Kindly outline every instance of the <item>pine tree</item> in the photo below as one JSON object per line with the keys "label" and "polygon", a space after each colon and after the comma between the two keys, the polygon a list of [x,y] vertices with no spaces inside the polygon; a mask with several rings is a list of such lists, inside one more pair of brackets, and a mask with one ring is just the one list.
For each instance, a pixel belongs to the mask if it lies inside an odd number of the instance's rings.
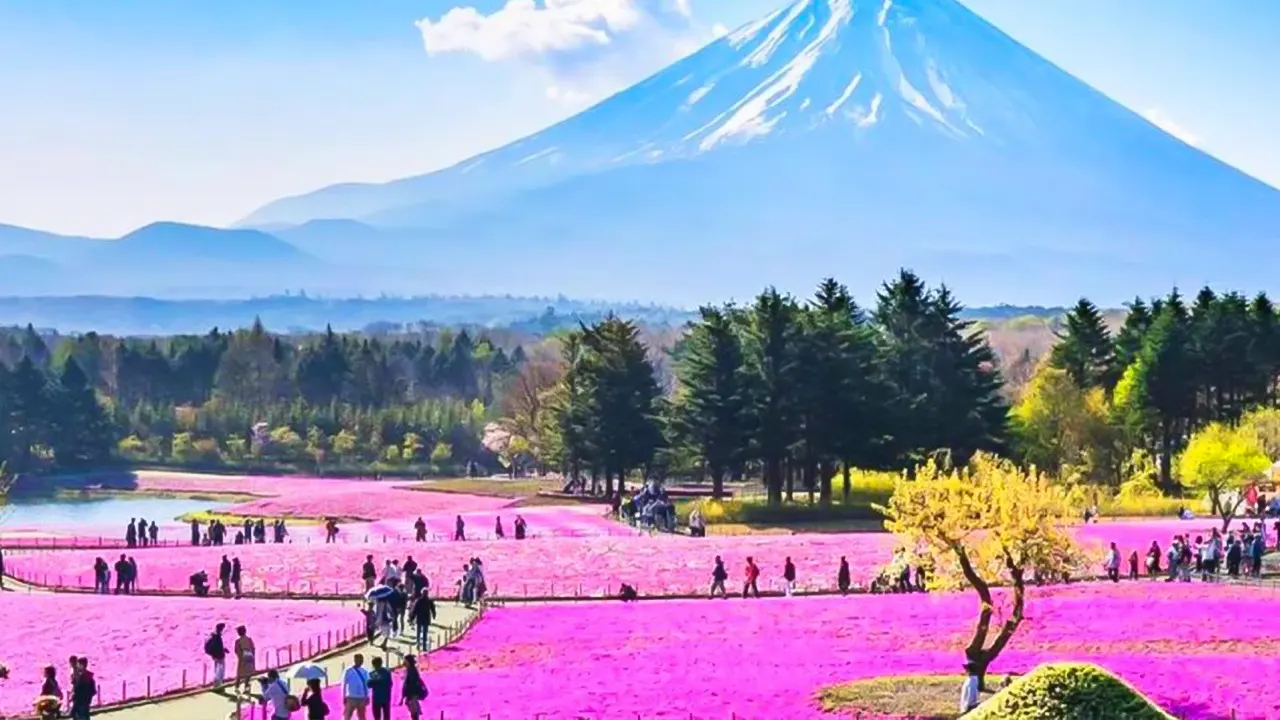
{"label": "pine tree", "polygon": [[1065,331],[1058,336],[1058,341],[1051,352],[1051,365],[1067,372],[1068,376],[1081,388],[1111,387],[1118,378],[1115,368],[1115,354],[1110,335],[1101,312],[1091,301],[1082,298],[1065,316]]}
{"label": "pine tree", "polygon": [[677,358],[678,395],[674,410],[674,424],[678,434],[694,447],[704,462],[712,483],[714,499],[722,498],[725,477],[741,465],[746,449],[748,434],[748,392],[741,339],[727,311],[712,307],[700,309],[700,319],[692,324]]}
{"label": "pine tree", "polygon": [[797,355],[800,329],[797,322],[799,311],[793,299],[769,288],[758,296],[746,316],[744,352],[751,385],[752,453],[764,467],[764,477],[769,504],[781,504],[784,478],[784,465],[797,438]]}
{"label": "pine tree", "polygon": [[50,423],[53,430],[49,439],[56,462],[63,467],[83,467],[101,463],[108,458],[114,443],[113,433],[108,418],[86,376],[75,359],[67,359],[57,384],[52,388],[50,406],[54,414]]}

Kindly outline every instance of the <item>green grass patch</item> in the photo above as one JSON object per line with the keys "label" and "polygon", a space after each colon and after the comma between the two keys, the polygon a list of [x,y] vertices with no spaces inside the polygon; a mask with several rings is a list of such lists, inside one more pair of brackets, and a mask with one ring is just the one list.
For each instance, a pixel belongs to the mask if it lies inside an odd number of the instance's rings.
{"label": "green grass patch", "polygon": [[965,717],[969,720],[1174,720],[1170,716],[1125,682],[1097,666],[1083,663],[1045,664],[1019,679]]}
{"label": "green grass patch", "polygon": [[[821,691],[818,698],[824,711],[848,716],[858,712],[879,716],[910,718],[921,720],[955,720],[960,717],[958,706],[961,688],[965,678],[961,676],[923,675],[872,678],[830,687]],[[998,686],[1003,677],[988,676],[988,684]]]}
{"label": "green grass patch", "polygon": [[563,488],[560,481],[531,478],[524,478],[513,480],[490,478],[450,478],[452,479],[431,480],[412,486],[410,489],[419,491],[464,494],[514,499],[531,498],[544,491],[558,491]]}
{"label": "green grass patch", "polygon": [[[243,525],[245,519],[251,518],[255,520],[260,519],[268,522],[283,518],[288,524],[299,525],[322,525],[329,516],[318,518],[314,517],[287,515],[258,515],[240,514],[212,511],[194,511],[180,516],[178,520],[185,523],[189,523],[194,520],[206,525],[217,519],[234,530],[234,526]],[[341,524],[373,521],[357,517],[337,516],[336,520]]]}

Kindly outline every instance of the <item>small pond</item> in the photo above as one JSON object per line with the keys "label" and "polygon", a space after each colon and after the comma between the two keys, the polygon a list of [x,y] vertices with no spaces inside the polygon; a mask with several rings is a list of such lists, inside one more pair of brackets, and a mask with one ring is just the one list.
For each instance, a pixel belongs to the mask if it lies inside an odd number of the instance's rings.
{"label": "small pond", "polygon": [[161,524],[173,523],[179,517],[189,512],[222,508],[228,504],[209,500],[157,497],[140,494],[135,496],[113,495],[78,497],[10,497],[3,513],[3,523],[5,527],[28,529],[64,529],[69,527],[96,528],[122,528],[130,519],[141,518]]}

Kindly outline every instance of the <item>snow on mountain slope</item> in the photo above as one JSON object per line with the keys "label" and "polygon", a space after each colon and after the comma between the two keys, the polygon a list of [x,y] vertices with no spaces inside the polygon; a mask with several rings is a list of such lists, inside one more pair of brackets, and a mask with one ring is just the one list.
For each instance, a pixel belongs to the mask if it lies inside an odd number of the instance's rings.
{"label": "snow on mountain slope", "polygon": [[[543,291],[590,292],[617,290],[617,277],[596,289],[579,276],[558,277],[553,266],[567,254],[628,272],[641,292],[662,278],[644,273],[645,255],[665,248],[704,252],[709,260],[759,250],[767,263],[780,243],[793,251],[800,236],[809,255],[783,254],[797,283],[852,262],[878,271],[905,263],[935,265],[963,284],[965,267],[1000,267],[1013,272],[1057,256],[1054,285],[1026,277],[1030,290],[1068,293],[1068,297],[999,297],[994,300],[1070,300],[1072,276],[1060,272],[1078,261],[1081,273],[1100,263],[1149,273],[1152,284],[1248,281],[1247,274],[1224,263],[1220,250],[1246,250],[1280,237],[1280,193],[1184,144],[1021,46],[953,0],[801,0],[733,32],[667,69],[560,124],[437,173],[378,185],[344,185],[273,203],[246,219],[247,223],[303,222],[315,218],[355,218],[374,226],[422,229],[437,267],[452,253],[487,251],[547,256]],[[737,283],[755,282],[764,275],[747,267]],[[729,281],[706,292],[738,292],[740,286]]]}

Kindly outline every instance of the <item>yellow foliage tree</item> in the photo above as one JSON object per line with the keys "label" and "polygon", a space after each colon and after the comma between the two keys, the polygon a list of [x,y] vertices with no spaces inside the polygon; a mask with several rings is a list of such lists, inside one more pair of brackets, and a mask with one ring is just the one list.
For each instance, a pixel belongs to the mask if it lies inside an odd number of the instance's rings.
{"label": "yellow foliage tree", "polygon": [[1219,423],[1212,423],[1193,434],[1177,463],[1178,479],[1183,485],[1207,494],[1213,509],[1222,517],[1224,533],[1245,498],[1244,490],[1251,484],[1259,480],[1270,467],[1270,462],[1255,433],[1248,427],[1231,428]]}
{"label": "yellow foliage tree", "polygon": [[[982,680],[989,665],[1003,651],[1023,620],[1026,584],[1031,581],[1064,577],[1079,566],[1080,554],[1065,527],[1073,514],[1064,490],[1036,469],[1023,470],[1011,462],[988,454],[978,454],[965,469],[950,469],[932,460],[917,469],[914,478],[899,480],[887,506],[882,508],[888,529],[895,534],[913,564],[932,569],[926,580],[931,588],[946,589],[971,587],[980,599],[979,617],[964,655]],[[1004,582],[1012,587],[1011,608],[991,640],[995,610],[992,586]]]}
{"label": "yellow foliage tree", "polygon": [[1101,389],[1083,390],[1074,383],[1067,372],[1045,363],[1038,368],[1021,398],[1011,411],[1013,431],[1022,460],[1064,479],[1076,479],[1113,485],[1119,481],[1119,435],[1109,421],[1111,410]]}
{"label": "yellow foliage tree", "polygon": [[1267,407],[1262,407],[1245,414],[1241,420],[1241,426],[1250,429],[1256,436],[1261,448],[1268,458],[1273,461],[1280,460],[1280,409]]}

